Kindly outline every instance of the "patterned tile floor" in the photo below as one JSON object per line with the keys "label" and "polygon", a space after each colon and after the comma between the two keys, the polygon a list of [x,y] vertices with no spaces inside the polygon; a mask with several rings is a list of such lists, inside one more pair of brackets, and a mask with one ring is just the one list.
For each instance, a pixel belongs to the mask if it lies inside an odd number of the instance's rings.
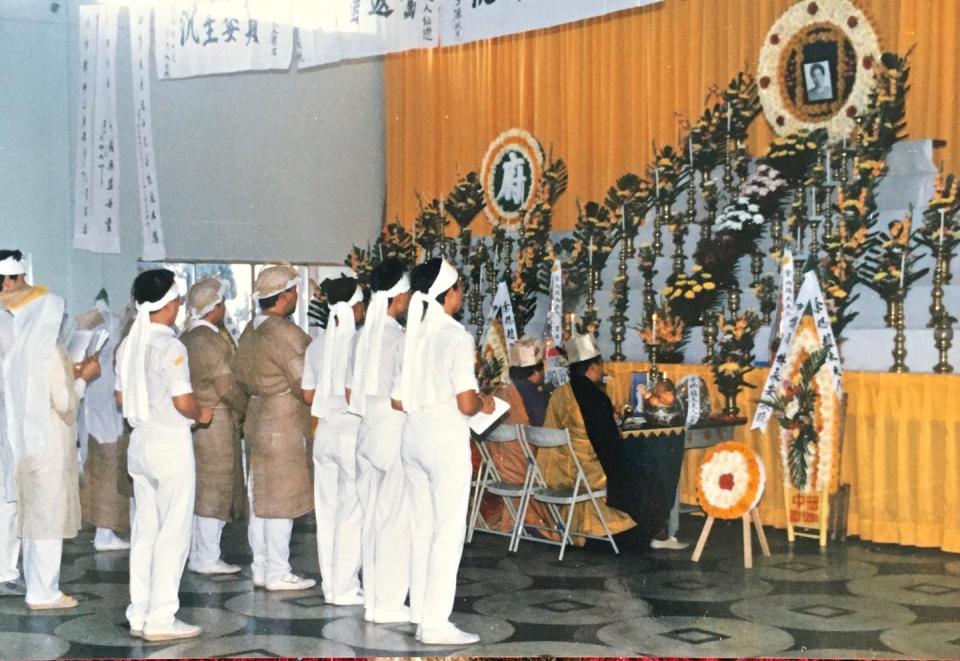
{"label": "patterned tile floor", "polygon": [[[768,530],[773,557],[757,557],[754,570],[743,569],[739,522],[716,524],[702,561],[694,565],[687,551],[615,555],[608,549],[570,551],[559,565],[554,547],[524,542],[516,555],[506,553],[507,539],[478,533],[464,553],[454,618],[465,629],[481,634],[481,644],[467,648],[437,648],[416,643],[411,625],[366,625],[360,608],[325,606],[319,588],[299,593],[270,593],[252,588],[248,567],[238,576],[210,578],[186,573],[181,588],[181,618],[204,626],[204,636],[180,643],[145,643],[129,636],[123,614],[127,599],[127,552],[93,553],[90,530],[65,545],[62,588],[81,600],[73,611],[27,614],[21,595],[0,592],[0,656],[5,658],[118,657],[475,655],[480,656],[779,656],[960,658],[960,559],[936,551],[874,545],[853,539],[820,552],[813,540],[799,540],[791,551],[782,531]],[[293,565],[298,572],[316,576],[314,533],[298,521],[293,540]],[[226,560],[246,565],[251,560],[242,525],[229,525],[225,534]],[[694,539],[704,519],[685,515],[682,525],[688,539]]]}

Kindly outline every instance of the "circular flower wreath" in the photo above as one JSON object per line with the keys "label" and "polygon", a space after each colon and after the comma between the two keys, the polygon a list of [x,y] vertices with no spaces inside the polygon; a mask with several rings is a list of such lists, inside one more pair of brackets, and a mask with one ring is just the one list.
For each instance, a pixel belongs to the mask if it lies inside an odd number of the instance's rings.
{"label": "circular flower wreath", "polygon": [[[808,445],[805,457],[808,479],[802,493],[816,493],[826,488],[829,494],[835,491],[838,481],[838,467],[835,461],[839,439],[840,413],[840,398],[836,390],[830,370],[825,365],[814,377],[814,388],[818,396],[815,408],[815,422],[819,441]],[[807,356],[819,349],[821,345],[813,318],[808,315],[802,319],[788,353],[785,373],[790,380],[794,378]],[[780,451],[785,484],[795,489],[790,480],[788,454],[793,435],[789,430],[780,430]]]}
{"label": "circular flower wreath", "polygon": [[[760,98],[767,120],[778,134],[785,135],[803,129],[826,128],[834,141],[848,135],[854,126],[854,117],[867,107],[874,80],[874,68],[879,62],[880,50],[877,36],[864,13],[848,0],[802,0],[785,11],[769,30],[760,52],[757,80]],[[809,109],[817,108],[817,113],[800,112],[788,94],[804,84],[794,56],[804,45],[815,44],[824,40],[836,42],[836,64],[837,80],[831,80],[833,90],[844,89],[847,93],[831,103],[808,105]]]}
{"label": "circular flower wreath", "polygon": [[765,471],[763,462],[749,446],[740,442],[728,441],[715,446],[708,451],[700,466],[697,487],[698,502],[708,515],[721,519],[734,519],[739,518],[754,508],[759,502],[765,488]]}

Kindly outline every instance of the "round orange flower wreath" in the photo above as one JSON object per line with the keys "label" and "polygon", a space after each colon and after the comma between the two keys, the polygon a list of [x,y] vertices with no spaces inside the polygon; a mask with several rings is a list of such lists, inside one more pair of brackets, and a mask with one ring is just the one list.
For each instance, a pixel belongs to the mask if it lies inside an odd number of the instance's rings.
{"label": "round orange flower wreath", "polygon": [[765,485],[765,471],[763,461],[749,446],[740,442],[729,441],[718,444],[709,450],[699,468],[697,487],[697,496],[699,504],[708,515],[721,519],[736,519],[747,513],[757,505],[763,493]]}

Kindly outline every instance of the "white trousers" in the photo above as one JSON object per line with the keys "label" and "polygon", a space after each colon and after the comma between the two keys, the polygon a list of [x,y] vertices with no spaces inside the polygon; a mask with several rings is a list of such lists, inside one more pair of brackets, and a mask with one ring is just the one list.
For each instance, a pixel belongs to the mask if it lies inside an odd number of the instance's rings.
{"label": "white trousers", "polygon": [[253,562],[251,568],[254,584],[264,584],[279,581],[292,571],[289,563],[290,545],[293,523],[293,519],[267,518],[257,517],[254,512],[253,495],[253,479],[251,474],[248,484],[248,491],[250,518],[248,526],[248,539],[253,555]]}
{"label": "white trousers", "polygon": [[17,566],[21,543],[17,533],[17,516],[18,510],[16,501],[0,503],[0,583],[14,582],[18,580],[20,573]]}
{"label": "white trousers", "polygon": [[354,596],[360,588],[362,517],[357,493],[356,474],[356,447],[359,418],[351,414],[343,413],[319,421],[314,440],[314,499],[317,528],[316,534],[323,593],[326,601],[335,602]]}
{"label": "white trousers", "polygon": [[22,544],[24,575],[26,587],[26,603],[31,604],[39,604],[48,603],[57,599],[61,596],[59,582],[63,543],[63,539],[33,539],[23,538]]}
{"label": "white trousers", "polygon": [[116,533],[115,531],[109,528],[105,528],[97,527],[95,532],[94,541],[94,546],[102,546],[124,541]]}
{"label": "white trousers", "polygon": [[131,600],[126,615],[132,629],[167,629],[172,625],[179,607],[178,590],[190,546],[196,480],[193,447],[189,428],[151,429],[135,428],[131,436],[128,460],[128,471],[133,481],[136,504],[136,511],[131,534],[130,565],[130,588]]}
{"label": "white trousers", "polygon": [[194,570],[206,570],[211,568],[221,557],[220,543],[223,530],[226,522],[217,518],[193,516],[193,529],[191,547],[189,559],[189,567]]}
{"label": "white trousers", "polygon": [[394,613],[404,607],[410,580],[410,523],[406,500],[406,475],[400,457],[400,447],[405,415],[391,409],[389,401],[378,402],[368,397],[367,412],[361,425],[357,443],[357,490],[362,512],[362,569],[366,618],[372,619],[388,612]]}
{"label": "white trousers", "polygon": [[412,539],[410,597],[411,621],[422,625],[424,629],[440,628],[449,623],[456,591],[458,569],[464,543],[472,467],[469,442],[469,429],[463,417],[415,413],[409,415],[404,429],[401,455],[406,474]]}

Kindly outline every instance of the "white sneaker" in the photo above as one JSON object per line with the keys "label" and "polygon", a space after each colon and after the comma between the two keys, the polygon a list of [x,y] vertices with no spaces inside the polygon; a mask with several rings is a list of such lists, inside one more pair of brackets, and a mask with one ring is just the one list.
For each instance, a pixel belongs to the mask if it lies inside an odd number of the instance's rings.
{"label": "white sneaker", "polygon": [[95,541],[94,544],[95,551],[101,552],[116,551],[129,550],[131,545],[127,542],[118,537],[116,537],[107,542],[99,542]]}
{"label": "white sneaker", "polygon": [[664,540],[659,540],[655,539],[651,540],[650,547],[654,549],[675,550],[685,550],[690,545],[687,543],[679,542],[675,536],[671,536]]}
{"label": "white sneaker", "polygon": [[45,610],[68,609],[76,607],[78,603],[77,599],[71,596],[67,595],[61,593],[57,598],[49,602],[35,603],[26,602],[27,608],[31,610]]}
{"label": "white sneaker", "polygon": [[202,627],[195,625],[188,624],[179,620],[175,619],[170,627],[159,629],[153,629],[146,625],[142,632],[144,640],[151,642],[190,638],[198,636],[202,633]]}
{"label": "white sneaker", "polygon": [[334,599],[330,603],[339,606],[349,606],[364,605],[365,601],[363,591],[359,589],[351,593],[346,594],[339,598]]}
{"label": "white sneaker", "polygon": [[434,629],[428,628],[420,628],[418,640],[423,644],[432,645],[467,645],[479,642],[480,638],[478,635],[465,632],[461,630],[449,622],[446,626]]}
{"label": "white sneaker", "polygon": [[276,581],[266,583],[265,588],[269,591],[280,591],[303,590],[309,589],[316,585],[316,581],[312,579],[301,577],[291,573]]}
{"label": "white sneaker", "polygon": [[233,574],[241,571],[241,567],[236,565],[229,564],[218,558],[214,563],[206,567],[202,567],[190,566],[188,567],[191,572],[203,575],[210,575]]}
{"label": "white sneaker", "polygon": [[403,623],[409,623],[411,615],[408,607],[404,606],[396,609],[384,609],[375,611],[373,617],[373,622],[380,624]]}

